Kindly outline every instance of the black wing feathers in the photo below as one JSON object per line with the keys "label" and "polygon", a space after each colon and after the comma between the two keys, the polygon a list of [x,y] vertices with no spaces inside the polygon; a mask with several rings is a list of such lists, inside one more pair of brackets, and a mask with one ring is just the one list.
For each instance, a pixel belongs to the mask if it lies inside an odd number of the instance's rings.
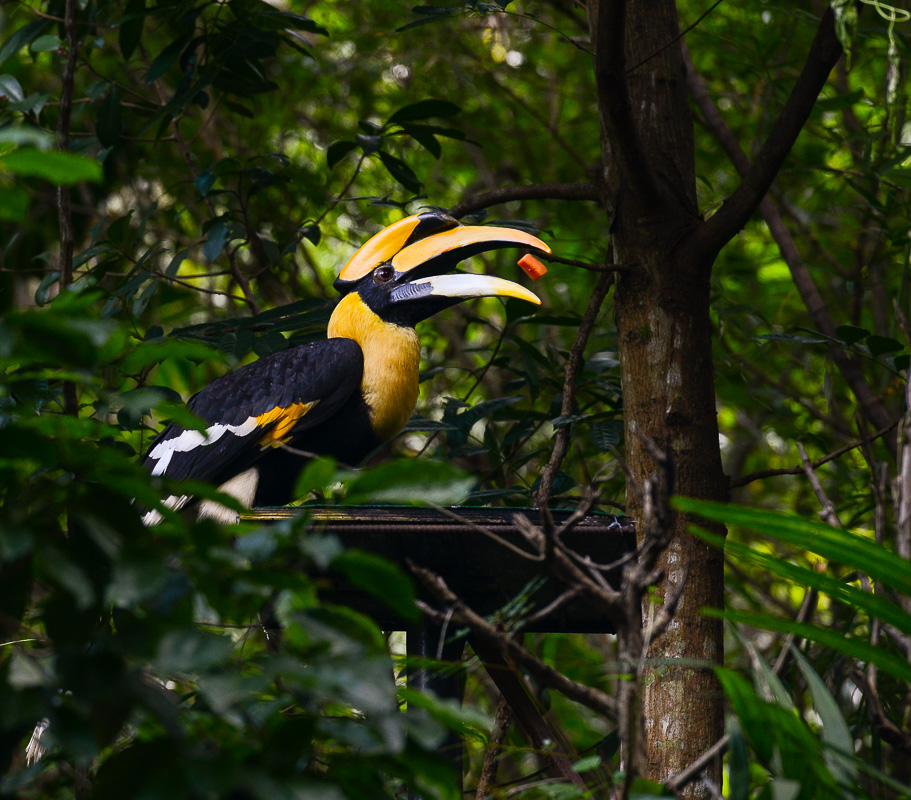
{"label": "black wing feathers", "polygon": [[310,343],[262,358],[214,381],[193,397],[187,407],[209,424],[209,444],[202,444],[201,439],[175,425],[168,426],[147,451],[144,462],[154,472],[178,479],[185,478],[221,482],[251,466],[262,456],[261,440],[277,423],[277,418],[260,425],[254,419],[299,404],[316,403],[294,425],[295,432],[317,425],[335,414],[359,388],[363,372],[363,354],[358,345],[350,339],[335,338]]}

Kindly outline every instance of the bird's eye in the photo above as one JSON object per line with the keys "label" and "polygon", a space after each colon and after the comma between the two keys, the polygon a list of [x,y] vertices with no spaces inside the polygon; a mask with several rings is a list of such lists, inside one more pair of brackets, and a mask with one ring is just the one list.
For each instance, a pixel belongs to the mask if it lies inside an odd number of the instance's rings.
{"label": "bird's eye", "polygon": [[377,282],[385,283],[390,281],[394,276],[394,269],[390,266],[383,266],[376,269],[374,275]]}

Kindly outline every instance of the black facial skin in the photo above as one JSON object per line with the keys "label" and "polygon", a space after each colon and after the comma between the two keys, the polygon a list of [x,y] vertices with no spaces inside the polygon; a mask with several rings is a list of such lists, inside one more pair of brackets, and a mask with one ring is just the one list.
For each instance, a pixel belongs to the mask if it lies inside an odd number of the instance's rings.
{"label": "black facial skin", "polygon": [[458,304],[467,298],[438,297],[431,294],[431,287],[427,284],[414,284],[409,281],[417,277],[412,269],[407,275],[397,274],[391,266],[387,264],[378,267],[370,274],[360,280],[355,289],[367,306],[385,321],[405,327],[411,327],[443,310]]}

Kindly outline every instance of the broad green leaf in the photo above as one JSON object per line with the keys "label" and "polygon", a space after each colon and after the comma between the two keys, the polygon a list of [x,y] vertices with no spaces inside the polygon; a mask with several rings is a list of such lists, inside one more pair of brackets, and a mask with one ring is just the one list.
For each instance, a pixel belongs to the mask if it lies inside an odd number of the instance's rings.
{"label": "broad green leaf", "polygon": [[458,114],[461,110],[459,106],[449,101],[431,99],[427,99],[404,107],[393,113],[387,121],[387,125],[433,118],[452,116]]}
{"label": "broad green leaf", "polygon": [[803,654],[792,643],[791,648],[796,662],[804,676],[814,707],[822,722],[822,743],[828,747],[823,751],[823,756],[829,769],[833,775],[842,785],[851,786],[856,782],[857,772],[854,766],[854,739],[836,701],[829,692],[824,682]]}
{"label": "broad green leaf", "polygon": [[705,530],[693,527],[693,533],[717,547],[723,548],[728,556],[735,556],[773,574],[777,574],[791,581],[794,585],[814,588],[850,606],[863,610],[871,616],[894,626],[903,632],[911,635],[911,617],[885,596],[865,591],[823,572],[797,565],[779,557],[731,540],[726,540]]}
{"label": "broad green leaf", "polygon": [[0,67],[13,55],[40,36],[42,32],[52,24],[50,20],[40,19],[27,24],[11,35],[0,47]]}
{"label": "broad green leaf", "polygon": [[[456,700],[436,697],[430,691],[421,691],[412,688],[398,687],[399,697],[407,703],[409,708],[416,707],[424,710],[448,729],[467,740],[487,744],[489,740],[489,732],[493,724],[489,717],[468,706],[464,706]],[[600,761],[600,756],[593,757]]]}
{"label": "broad green leaf", "polygon": [[221,254],[228,239],[228,226],[226,220],[217,220],[209,229],[207,238],[203,243],[202,247],[204,256],[208,262],[212,262]]}
{"label": "broad green leaf", "polygon": [[102,167],[99,162],[91,158],[64,151],[42,151],[32,148],[22,148],[0,158],[0,169],[25,177],[36,177],[46,179],[57,185],[72,185],[86,181],[97,182],[102,181]]}
{"label": "broad green leaf", "polygon": [[406,188],[413,192],[417,193],[421,191],[422,185],[414,172],[409,165],[402,160],[384,151],[378,151],[378,155],[381,161],[386,168],[395,179]]}
{"label": "broad green leaf", "polygon": [[44,35],[35,39],[30,46],[30,50],[35,53],[51,52],[57,50],[65,45],[64,41],[55,35]]}
{"label": "broad green leaf", "polygon": [[141,39],[144,23],[147,15],[145,12],[146,4],[145,0],[128,0],[120,24],[118,39],[121,53],[125,61],[129,61]]}
{"label": "broad green leaf", "polygon": [[854,344],[870,336],[870,332],[866,329],[850,325],[841,325],[836,330],[836,335],[845,342],[847,346]]}
{"label": "broad green leaf", "polygon": [[875,335],[871,335],[866,338],[865,343],[870,350],[872,356],[876,357],[883,354],[889,353],[899,352],[905,348],[901,343],[894,339]]}
{"label": "broad green leaf", "polygon": [[191,41],[192,36],[188,34],[171,42],[152,62],[146,76],[146,80],[150,83],[156,80],[173,64]]}
{"label": "broad green leaf", "polygon": [[706,615],[720,617],[730,622],[748,625],[762,629],[790,634],[816,642],[860,661],[872,663],[900,680],[911,681],[911,665],[905,660],[881,646],[875,646],[864,640],[847,636],[839,630],[777,618],[769,615],[731,610],[722,611],[717,609],[707,608],[703,610]]}
{"label": "broad green leaf", "polygon": [[11,101],[15,102],[22,101],[25,95],[19,81],[12,75],[5,74],[0,76],[0,95]]}
{"label": "broad green leaf", "polygon": [[737,718],[732,718],[728,728],[728,735],[730,739],[729,756],[729,768],[730,800],[748,800],[749,796],[750,782],[749,757],[747,751],[745,739]]}
{"label": "broad green leaf", "polygon": [[30,146],[44,151],[51,150],[54,146],[54,137],[51,132],[28,126],[23,125],[19,126],[8,126],[0,129],[0,144],[6,143],[13,144],[23,147]]}
{"label": "broad green leaf", "polygon": [[416,604],[415,589],[410,577],[395,564],[379,556],[359,550],[347,550],[332,561],[331,568],[342,574],[356,586],[368,592],[391,608],[398,616],[407,621],[416,622],[421,616]]}
{"label": "broad green leaf", "polygon": [[121,113],[119,97],[116,87],[112,87],[100,107],[96,123],[96,133],[103,146],[110,147],[117,143],[121,134]]}
{"label": "broad green leaf", "polygon": [[674,497],[672,503],[677,509],[729,525],[740,525],[769,538],[778,539],[819,554],[835,562],[848,564],[864,572],[872,579],[881,581],[902,594],[911,594],[911,573],[906,562],[889,549],[859,535],[792,514],[703,501],[690,498]]}
{"label": "broad green leaf", "polygon": [[154,662],[157,674],[163,677],[181,673],[200,671],[224,662],[233,651],[233,645],[229,637],[206,633],[192,628],[175,628],[164,635],[159,643]]}
{"label": "broad green leaf", "polygon": [[310,460],[301,472],[295,484],[294,497],[305,500],[311,492],[324,490],[329,486],[338,481],[337,475],[338,471],[337,464],[333,458],[324,457]]}
{"label": "broad green leaf", "polygon": [[455,505],[462,501],[474,486],[476,479],[449,463],[415,459],[393,461],[354,475],[346,483],[346,497],[348,503],[354,505],[375,503],[379,504],[402,503],[420,505],[424,504]]}
{"label": "broad green leaf", "polygon": [[331,144],[327,150],[326,155],[327,163],[330,169],[331,169],[349,153],[357,148],[357,142],[349,141],[338,141]]}

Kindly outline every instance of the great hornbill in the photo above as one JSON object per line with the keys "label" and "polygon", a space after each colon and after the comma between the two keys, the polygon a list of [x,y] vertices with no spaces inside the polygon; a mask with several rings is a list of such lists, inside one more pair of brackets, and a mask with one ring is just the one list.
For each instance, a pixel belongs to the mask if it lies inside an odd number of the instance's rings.
{"label": "great hornbill", "polygon": [[[169,425],[151,445],[143,461],[154,474],[212,482],[248,507],[282,505],[292,502],[295,482],[306,461],[299,452],[331,456],[345,464],[356,465],[373,450],[396,435],[411,417],[418,397],[420,342],[413,326],[440,311],[472,297],[493,296],[514,297],[540,304],[538,298],[520,285],[499,278],[472,274],[446,275],[463,259],[495,248],[516,247],[550,253],[543,241],[517,229],[487,226],[465,226],[446,214],[430,212],[404,218],[381,231],[364,244],[342,269],[334,286],[343,296],[330,317],[327,339],[298,346],[263,358],[215,380],[189,401],[189,408],[209,425],[204,432]],[[234,514],[210,501],[201,503],[200,515],[233,520]],[[182,508],[193,498],[175,495],[164,502],[170,508]],[[160,520],[159,511],[149,511],[144,518],[148,525]]]}

